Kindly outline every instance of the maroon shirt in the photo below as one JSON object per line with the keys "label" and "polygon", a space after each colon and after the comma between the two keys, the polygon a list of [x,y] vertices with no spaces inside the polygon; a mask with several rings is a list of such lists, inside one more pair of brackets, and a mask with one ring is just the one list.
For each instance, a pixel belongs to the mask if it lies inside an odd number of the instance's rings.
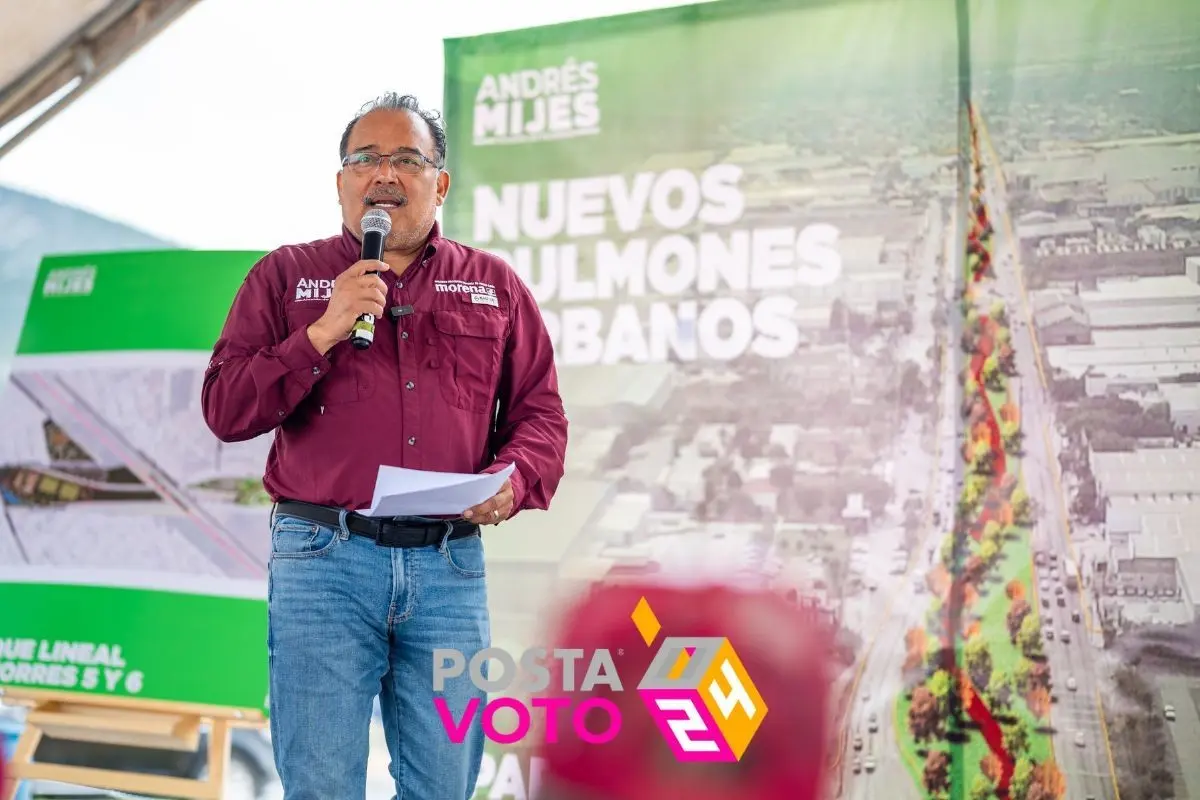
{"label": "maroon shirt", "polygon": [[[515,462],[513,514],[523,508],[546,509],[563,475],[567,430],[550,340],[534,298],[515,272],[499,258],[443,238],[435,223],[425,253],[398,278],[390,271],[380,275],[388,286],[388,307],[411,306],[413,312],[394,320],[387,314],[377,322],[373,346],[361,352],[344,340],[322,357],[310,343],[305,329],[325,312],[333,280],[360,257],[360,241],[345,227],[340,236],[303,245],[285,246],[267,255],[251,269],[235,299],[205,376],[201,401],[207,425],[221,441],[236,443],[276,430],[263,483],[273,500],[290,499],[355,510],[371,505],[378,466],[465,473],[490,472]],[[493,431],[497,399],[502,409]]]}

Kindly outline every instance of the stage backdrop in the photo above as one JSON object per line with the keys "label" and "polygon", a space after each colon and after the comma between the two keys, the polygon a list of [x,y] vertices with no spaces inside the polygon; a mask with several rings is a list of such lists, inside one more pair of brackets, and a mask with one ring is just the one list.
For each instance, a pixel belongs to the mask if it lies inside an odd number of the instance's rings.
{"label": "stage backdrop", "polygon": [[[796,588],[842,621],[843,692],[894,595],[924,593],[920,572],[907,572],[940,544],[951,515],[958,388],[949,323],[961,240],[954,231],[967,194],[959,188],[961,90],[953,2],[793,2],[725,0],[714,3],[447,41],[445,99],[452,187],[444,218],[447,235],[503,256],[533,289],[554,340],[571,431],[567,478],[550,514],[523,516],[488,538],[495,632],[516,643],[534,644],[554,576],[612,574],[685,566],[735,579],[769,569],[780,589]],[[893,717],[902,656],[873,670],[880,685],[854,724]],[[878,786],[917,788],[898,752],[878,764]],[[508,779],[479,796],[521,796]],[[903,604],[922,615],[929,595]],[[896,750],[876,737],[871,751]],[[775,724],[768,713],[760,736]]]}

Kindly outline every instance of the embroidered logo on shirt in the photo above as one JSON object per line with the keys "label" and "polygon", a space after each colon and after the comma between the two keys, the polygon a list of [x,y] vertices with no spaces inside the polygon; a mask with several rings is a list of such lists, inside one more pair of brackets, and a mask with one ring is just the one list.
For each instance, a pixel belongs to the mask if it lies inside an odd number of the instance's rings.
{"label": "embroidered logo on shirt", "polygon": [[[448,281],[434,280],[435,291],[440,293],[444,292],[469,294],[473,303],[482,303],[498,307],[496,288],[492,285],[484,283],[452,280]],[[489,299],[475,299],[477,298],[491,298]]]}
{"label": "embroidered logo on shirt", "polygon": [[328,301],[331,297],[334,280],[330,279],[302,279],[298,280],[295,292],[295,301],[313,301],[317,300]]}

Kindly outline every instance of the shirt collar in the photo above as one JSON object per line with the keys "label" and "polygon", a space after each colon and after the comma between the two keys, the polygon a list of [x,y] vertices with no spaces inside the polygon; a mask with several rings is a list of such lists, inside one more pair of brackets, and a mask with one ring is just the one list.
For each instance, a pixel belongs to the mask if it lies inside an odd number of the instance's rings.
{"label": "shirt collar", "polygon": [[[343,223],[339,246],[345,258],[353,262],[358,260],[361,254],[361,240]],[[431,258],[436,252],[443,238],[440,231],[440,224],[435,220],[429,234],[424,255],[426,259]]]}

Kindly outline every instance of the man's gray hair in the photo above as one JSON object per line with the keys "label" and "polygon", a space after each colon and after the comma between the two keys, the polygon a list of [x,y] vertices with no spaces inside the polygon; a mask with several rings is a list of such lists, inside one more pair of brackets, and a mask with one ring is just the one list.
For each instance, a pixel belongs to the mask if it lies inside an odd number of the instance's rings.
{"label": "man's gray hair", "polygon": [[438,111],[422,108],[416,97],[389,92],[365,104],[346,127],[341,138],[339,152],[339,160],[344,160],[347,155],[349,139],[356,123],[364,116],[374,111],[407,111],[419,116],[427,125],[433,139],[437,155],[436,160],[438,168],[444,168],[446,161],[446,134],[442,116]]}

